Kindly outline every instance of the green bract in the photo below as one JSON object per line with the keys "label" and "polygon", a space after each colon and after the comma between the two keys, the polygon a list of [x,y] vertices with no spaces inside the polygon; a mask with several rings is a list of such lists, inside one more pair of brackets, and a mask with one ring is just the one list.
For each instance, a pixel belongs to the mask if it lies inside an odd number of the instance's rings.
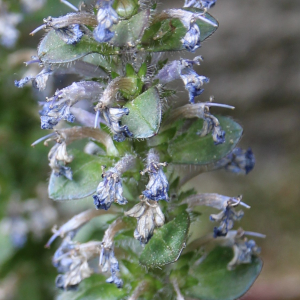
{"label": "green bract", "polygon": [[210,253],[204,261],[197,266],[193,266],[190,271],[191,275],[198,280],[199,284],[196,285],[187,289],[185,293],[190,297],[203,300],[216,300],[220,299],[225,300],[233,300],[241,297],[252,285],[260,273],[262,268],[262,262],[260,258],[254,257],[251,263],[238,266],[234,271],[227,271],[227,264],[233,258],[233,253],[231,249],[218,247]]}
{"label": "green bract", "polygon": [[145,266],[157,268],[175,262],[179,257],[182,251],[185,247],[185,244],[187,239],[190,222],[188,213],[183,212],[171,221],[156,231],[154,236],[149,242],[146,246],[140,257],[140,263]]}
{"label": "green bract", "polygon": [[74,157],[74,161],[70,165],[73,172],[73,180],[71,181],[64,177],[60,176],[51,175],[48,189],[49,197],[55,200],[74,200],[84,198],[92,194],[96,191],[97,186],[101,180],[101,166],[111,166],[114,161],[111,157],[103,156],[92,156],[76,150],[70,152]]}
{"label": "green bract", "polygon": [[130,115],[122,117],[122,124],[127,125],[129,129],[133,134],[133,138],[148,138],[158,133],[159,128],[161,120],[161,103],[158,91],[154,86],[130,102],[125,105],[130,111]]}
{"label": "green bract", "polygon": [[[169,142],[168,147],[168,151],[173,163],[180,164],[194,164],[199,165],[212,163],[221,159],[234,149],[242,136],[243,130],[241,126],[230,118],[226,117],[218,117],[222,128],[225,130],[226,134],[225,139],[225,143],[216,146],[213,141],[212,137],[210,134],[204,137],[197,136],[197,132],[203,127],[203,120],[196,120],[189,128]],[[181,128],[177,129],[182,132]]]}

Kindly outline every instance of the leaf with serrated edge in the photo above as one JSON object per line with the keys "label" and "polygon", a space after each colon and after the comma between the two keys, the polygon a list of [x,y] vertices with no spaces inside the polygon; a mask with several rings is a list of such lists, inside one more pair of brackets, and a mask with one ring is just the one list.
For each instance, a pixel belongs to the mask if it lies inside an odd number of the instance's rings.
{"label": "leaf with serrated edge", "polygon": [[252,257],[252,262],[249,264],[238,265],[235,270],[229,271],[227,269],[227,265],[233,256],[233,252],[231,248],[218,247],[208,254],[208,256],[200,264],[191,268],[190,273],[200,282],[195,286],[191,287],[185,291],[186,296],[203,300],[232,300],[240,298],[252,285],[260,273],[263,265],[262,260],[257,257]]}
{"label": "leaf with serrated edge", "polygon": [[107,167],[111,166],[114,161],[113,159],[107,156],[92,156],[84,153],[80,151],[74,149],[69,153],[74,156],[73,162],[68,165],[72,168],[73,175],[73,179],[72,181],[68,179],[63,176],[55,176],[52,172],[50,179],[48,189],[49,197],[54,200],[74,200],[84,198],[94,193],[99,183],[102,179],[102,171],[101,166],[105,165]]}
{"label": "leaf with serrated edge", "polygon": [[194,164],[199,165],[211,163],[219,160],[224,157],[233,150],[241,138],[243,130],[241,126],[230,118],[228,117],[218,116],[218,119],[222,128],[226,133],[225,139],[226,139],[225,143],[218,145],[214,144],[211,133],[204,137],[197,135],[197,131],[201,130],[203,125],[203,120],[201,119],[195,121],[186,132],[178,136],[172,141],[169,144],[168,151],[172,159],[172,163],[177,164]]}
{"label": "leaf with serrated edge", "polygon": [[157,134],[160,126],[161,120],[161,104],[159,94],[156,88],[152,87],[132,101],[128,102],[125,106],[129,109],[129,115],[122,118],[122,125],[127,125],[134,138],[147,138]]}
{"label": "leaf with serrated edge", "polygon": [[170,222],[155,231],[154,235],[145,247],[140,257],[140,263],[145,266],[150,267],[160,267],[164,265],[172,263],[178,259],[185,245],[188,233],[190,222],[188,213],[184,211],[176,217]]}

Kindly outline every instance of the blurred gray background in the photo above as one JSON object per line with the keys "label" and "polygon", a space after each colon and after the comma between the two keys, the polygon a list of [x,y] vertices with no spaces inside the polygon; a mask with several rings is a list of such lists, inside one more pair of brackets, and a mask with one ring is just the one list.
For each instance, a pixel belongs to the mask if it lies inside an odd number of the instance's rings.
{"label": "blurred gray background", "polygon": [[264,268],[258,279],[243,300],[271,300],[300,299],[300,171],[300,34],[300,0],[256,0],[252,1],[218,0],[217,4],[210,12],[219,21],[220,27],[208,41],[204,42],[199,52],[204,57],[204,61],[197,71],[211,79],[202,97],[207,99],[211,95],[215,95],[215,101],[232,105],[237,108],[230,114],[244,127],[244,135],[240,145],[246,148],[250,146],[256,155],[256,166],[250,174],[244,177],[221,172],[206,173],[195,178],[189,185],[195,184],[200,192],[213,192],[233,196],[242,194],[245,202],[252,206],[251,210],[245,212],[245,216],[241,224],[245,230],[251,230],[267,234],[267,240],[257,241],[262,248],[262,257],[264,261]]}

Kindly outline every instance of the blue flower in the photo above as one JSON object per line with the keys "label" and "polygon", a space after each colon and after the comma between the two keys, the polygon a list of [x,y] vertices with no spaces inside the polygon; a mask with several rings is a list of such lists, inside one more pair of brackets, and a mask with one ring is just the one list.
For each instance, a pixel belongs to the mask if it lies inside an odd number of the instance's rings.
{"label": "blue flower", "polygon": [[119,19],[117,14],[111,5],[112,5],[113,1],[100,0],[98,3],[99,9],[97,15],[98,26],[94,29],[93,35],[96,41],[100,43],[106,42],[110,41],[113,37],[115,32],[111,32],[110,29],[113,25],[117,23]]}
{"label": "blue flower", "polygon": [[185,85],[185,89],[189,92],[189,99],[190,103],[194,103],[194,98],[199,95],[203,93],[204,89],[202,89],[203,84],[205,83],[209,83],[209,78],[202,76],[198,75],[193,69],[189,68],[182,70],[181,77]]}
{"label": "blue flower", "polygon": [[105,248],[105,245],[103,245],[101,250],[100,257],[99,265],[102,267],[102,272],[107,272],[110,267],[110,271],[111,275],[106,281],[108,283],[114,283],[118,288],[122,288],[123,284],[123,281],[116,275],[119,271],[119,265],[118,261],[114,255],[114,253],[113,248],[107,247],[109,248]]}
{"label": "blue flower", "polygon": [[244,150],[240,148],[236,148],[225,158],[230,160],[229,162],[225,167],[226,170],[234,173],[241,174],[247,174],[254,168],[255,162],[255,157],[250,147],[246,150]]}
{"label": "blue flower", "polygon": [[68,102],[66,101],[61,103],[55,104],[53,100],[52,102],[46,102],[43,107],[44,108],[40,111],[39,111],[41,122],[41,128],[44,129],[53,129],[54,126],[57,125],[60,120],[65,120],[72,123],[75,121],[75,117],[70,112],[70,107]]}
{"label": "blue flower", "polygon": [[212,135],[215,146],[221,144],[225,142],[225,138],[226,132],[222,130],[222,129],[218,120],[218,119],[209,112],[209,106],[205,107],[204,116],[204,121],[202,130],[196,133],[201,136],[205,136],[212,132]]}
{"label": "blue flower", "polygon": [[229,200],[228,199],[226,208],[218,214],[214,214],[210,215],[210,220],[213,221],[220,222],[220,226],[214,228],[214,237],[225,236],[227,235],[228,231],[232,229],[234,224],[234,221],[240,220],[244,215],[244,211],[240,211],[236,212],[233,207],[239,205],[240,199],[237,202],[235,201]]}
{"label": "blue flower", "polygon": [[187,50],[191,52],[195,52],[201,45],[200,40],[200,30],[197,24],[193,23],[195,24],[192,24],[186,34],[181,41],[183,45]]}
{"label": "blue flower", "polygon": [[225,131],[223,131],[220,125],[216,126],[213,126],[212,133],[212,135],[214,142],[215,145],[223,144],[225,141],[225,133],[226,135]]}
{"label": "blue flower", "polygon": [[142,192],[145,197],[151,200],[159,201],[160,200],[164,200],[169,201],[168,191],[169,189],[169,184],[167,179],[162,169],[162,166],[166,166],[168,164],[164,163],[151,162],[148,166],[147,169],[140,173],[144,174],[146,171],[149,175],[149,181],[146,187],[146,190]]}
{"label": "blue flower", "polygon": [[74,24],[66,27],[55,29],[56,32],[61,39],[68,44],[74,45],[80,41],[84,34],[79,24]]}
{"label": "blue flower", "polygon": [[103,180],[99,184],[97,188],[96,195],[93,196],[95,205],[97,209],[101,209],[108,210],[113,202],[116,201],[118,204],[123,205],[127,203],[127,200],[123,196],[123,192],[122,181],[118,172],[116,168],[112,168],[106,172],[102,174]]}
{"label": "blue flower", "polygon": [[27,76],[19,81],[15,80],[14,85],[19,88],[23,88],[25,85],[26,84],[31,81],[33,86],[41,91],[45,89],[46,88],[46,84],[49,77],[49,76],[53,74],[53,72],[50,67],[45,67],[39,74],[34,77],[32,76]]}
{"label": "blue flower", "polygon": [[103,111],[103,115],[107,123],[114,135],[113,139],[118,142],[123,142],[126,138],[127,137],[133,137],[133,134],[131,133],[126,125],[121,126],[121,119],[124,115],[128,115],[129,113],[129,109],[127,108],[105,108]]}
{"label": "blue flower", "polygon": [[76,231],[70,231],[63,240],[60,246],[56,251],[54,254],[52,261],[53,266],[56,268],[59,273],[67,273],[70,269],[70,267],[72,263],[72,259],[69,255],[65,255],[75,248],[76,244],[72,241],[76,234]]}
{"label": "blue flower", "polygon": [[249,240],[245,237],[243,236],[239,238],[237,234],[237,238],[235,238],[235,242],[233,246],[234,256],[232,260],[228,263],[227,268],[229,270],[233,270],[237,266],[241,264],[246,264],[251,263],[252,259],[252,256],[260,254],[261,250],[256,244],[254,240]]}

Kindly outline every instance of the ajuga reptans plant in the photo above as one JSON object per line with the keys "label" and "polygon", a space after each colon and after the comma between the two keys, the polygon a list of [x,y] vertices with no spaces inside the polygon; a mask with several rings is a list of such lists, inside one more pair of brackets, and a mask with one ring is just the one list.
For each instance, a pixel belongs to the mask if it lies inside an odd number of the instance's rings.
{"label": "ajuga reptans plant", "polygon": [[[29,82],[40,91],[46,89],[48,79],[56,74],[76,74],[81,79],[57,91],[40,104],[41,129],[51,131],[32,145],[44,141],[45,146],[52,145],[48,157],[52,172],[49,183],[49,197],[58,201],[86,198],[95,207],[77,215],[56,230],[46,246],[50,246],[57,237],[61,238],[60,245],[54,253],[52,262],[57,271],[56,286],[62,290],[61,299],[85,299],[85,293],[98,300],[102,296],[106,299],[183,299],[187,297],[201,299],[236,299],[246,292],[261,271],[262,263],[258,256],[260,249],[250,237],[265,237],[261,234],[233,228],[245,213],[239,207],[249,209],[240,196],[228,196],[216,194],[198,194],[193,190],[183,191],[182,187],[192,176],[184,165],[193,165],[198,174],[219,169],[238,174],[246,174],[252,170],[255,160],[251,149],[246,150],[236,147],[242,135],[242,127],[229,117],[213,115],[214,106],[228,111],[235,107],[202,99],[203,88],[210,80],[196,72],[203,59],[198,54],[192,59],[183,58],[186,52],[196,53],[204,40],[214,33],[218,27],[218,21],[207,11],[215,5],[215,0],[186,0],[182,8],[171,8],[161,11],[155,2],[140,0],[100,0],[92,5],[80,4],[78,8],[66,1],[61,0],[73,11],[64,16],[44,18],[44,24],[32,31],[32,35],[42,30],[46,32],[38,47],[36,56],[26,64],[37,63],[43,68],[36,76],[28,76],[14,83],[19,89]],[[103,231],[99,230],[92,240],[80,244],[76,239],[76,234],[87,223],[97,217],[106,220]],[[217,210],[209,219],[215,224],[214,230],[201,237],[196,230],[200,220],[199,206],[211,206]],[[172,104],[174,92],[169,84],[174,81],[183,85],[189,100],[178,107]],[[168,54],[177,51],[181,59],[172,60]]]}

